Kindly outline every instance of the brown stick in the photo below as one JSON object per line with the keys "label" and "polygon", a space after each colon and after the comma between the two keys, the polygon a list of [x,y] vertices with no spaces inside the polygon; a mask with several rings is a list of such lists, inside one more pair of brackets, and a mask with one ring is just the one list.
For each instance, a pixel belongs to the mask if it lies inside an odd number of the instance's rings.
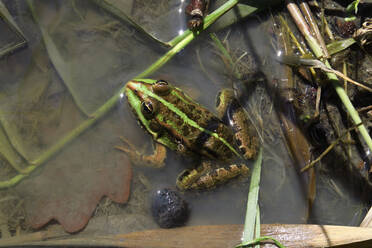
{"label": "brown stick", "polygon": [[[117,247],[168,248],[188,247],[199,248],[212,248],[233,247],[241,242],[241,238],[243,227],[242,225],[217,225],[213,226],[194,226],[169,229],[157,229],[116,235],[96,236],[92,237],[71,235],[65,238],[51,240],[28,242],[20,242],[15,238],[6,239],[0,240],[0,247],[25,246],[33,245],[46,246],[98,246],[102,247],[113,246]],[[327,247],[339,245],[346,245],[355,244],[347,247],[372,247],[372,233],[370,228],[341,226],[319,225],[292,225],[270,224],[263,224],[261,227],[261,236],[271,236],[276,239],[288,248],[315,247]]]}
{"label": "brown stick", "polygon": [[309,6],[306,2],[302,0],[299,4],[303,14],[304,14],[312,31],[314,36],[317,40],[321,47],[323,51],[324,56],[329,59],[329,55],[323,38],[318,27],[315,19],[311,11]]}
{"label": "brown stick", "polygon": [[[287,79],[287,83],[279,86],[276,104],[280,108],[279,113],[279,117],[281,124],[282,131],[291,155],[295,163],[296,168],[298,171],[311,160],[311,148],[304,134],[297,123],[295,116],[296,116],[295,109],[292,99],[294,99],[293,92],[286,90],[295,88],[292,75],[293,73],[291,68],[287,66],[285,69],[285,78]],[[303,193],[308,203],[305,216],[306,222],[310,216],[313,202],[314,202],[316,195],[315,179],[315,174],[312,170],[307,174],[300,175],[305,191]],[[282,37],[283,41],[282,44],[285,54],[293,53],[287,36],[283,35]],[[274,89],[274,85],[269,86]]]}
{"label": "brown stick", "polygon": [[358,112],[362,112],[370,110],[372,110],[372,105],[364,107],[363,107],[359,109],[357,109]]}

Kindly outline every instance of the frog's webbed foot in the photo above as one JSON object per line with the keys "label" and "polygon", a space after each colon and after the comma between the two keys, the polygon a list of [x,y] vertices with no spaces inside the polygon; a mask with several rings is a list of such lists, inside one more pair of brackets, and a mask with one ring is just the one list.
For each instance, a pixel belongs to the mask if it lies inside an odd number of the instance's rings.
{"label": "frog's webbed foot", "polygon": [[193,170],[185,170],[178,176],[177,181],[177,187],[181,190],[185,190],[196,189],[200,190],[213,188],[230,180],[239,176],[247,176],[249,172],[248,167],[244,164],[234,164],[227,167],[223,167],[215,169],[211,169],[210,165],[204,165],[203,165]]}
{"label": "frog's webbed foot", "polygon": [[141,154],[135,146],[126,139],[124,137],[120,137],[121,141],[126,145],[124,146],[115,146],[115,148],[126,153],[129,157],[130,159],[133,163],[143,165],[149,167],[159,168],[163,167],[165,163],[164,163],[166,156],[166,147],[158,143],[155,143],[155,147],[154,152],[152,155],[145,155]]}

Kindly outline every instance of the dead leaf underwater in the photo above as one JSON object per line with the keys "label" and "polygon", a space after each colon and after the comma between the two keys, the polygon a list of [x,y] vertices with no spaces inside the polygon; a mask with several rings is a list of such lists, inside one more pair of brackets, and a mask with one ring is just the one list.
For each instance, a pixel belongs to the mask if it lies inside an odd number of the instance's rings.
{"label": "dead leaf underwater", "polygon": [[115,202],[120,203],[124,203],[128,201],[132,176],[132,171],[130,163],[126,155],[115,150],[113,142],[118,140],[115,130],[119,130],[117,123],[112,123],[112,120],[104,120],[71,143],[60,153],[44,165],[36,172],[16,187],[17,190],[23,199],[28,222],[34,228],[40,228],[49,222],[53,219],[58,221],[67,232],[76,232],[85,227],[102,197],[106,196]]}

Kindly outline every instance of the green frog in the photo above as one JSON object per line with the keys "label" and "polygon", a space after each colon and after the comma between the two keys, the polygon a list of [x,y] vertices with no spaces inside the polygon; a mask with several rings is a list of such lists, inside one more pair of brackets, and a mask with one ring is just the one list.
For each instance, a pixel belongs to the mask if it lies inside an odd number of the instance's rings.
{"label": "green frog", "polygon": [[154,154],[150,155],[145,155],[140,152],[124,138],[121,139],[128,145],[116,148],[126,152],[134,163],[155,167],[162,167],[166,158],[167,148],[185,156],[191,156],[199,158],[200,163],[192,169],[185,169],[177,178],[176,185],[180,190],[201,189],[209,189],[226,182],[235,177],[248,175],[248,167],[241,163],[237,164],[236,161],[256,158],[258,152],[259,142],[255,129],[251,124],[244,110],[235,98],[232,90],[224,89],[219,92],[216,103],[217,116],[207,109],[196,102],[180,89],[163,80],[142,79],[129,81],[125,87],[125,94],[131,108],[142,127],[150,134],[155,142]]}

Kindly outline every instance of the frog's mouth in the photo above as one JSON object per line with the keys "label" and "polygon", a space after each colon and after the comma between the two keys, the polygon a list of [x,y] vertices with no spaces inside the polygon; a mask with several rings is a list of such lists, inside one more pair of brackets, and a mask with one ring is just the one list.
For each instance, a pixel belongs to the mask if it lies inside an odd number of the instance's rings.
{"label": "frog's mouth", "polygon": [[131,109],[136,116],[141,116],[142,114],[140,110],[141,106],[141,101],[143,97],[143,93],[141,93],[138,89],[140,85],[140,82],[134,81],[129,81],[125,86],[125,94],[129,103],[129,105],[131,108]]}
{"label": "frog's mouth", "polygon": [[126,93],[127,93],[126,95],[128,96],[129,91],[133,92],[139,99],[143,99],[143,93],[137,89],[141,88],[140,87],[142,83],[137,81],[129,81],[126,85]]}

